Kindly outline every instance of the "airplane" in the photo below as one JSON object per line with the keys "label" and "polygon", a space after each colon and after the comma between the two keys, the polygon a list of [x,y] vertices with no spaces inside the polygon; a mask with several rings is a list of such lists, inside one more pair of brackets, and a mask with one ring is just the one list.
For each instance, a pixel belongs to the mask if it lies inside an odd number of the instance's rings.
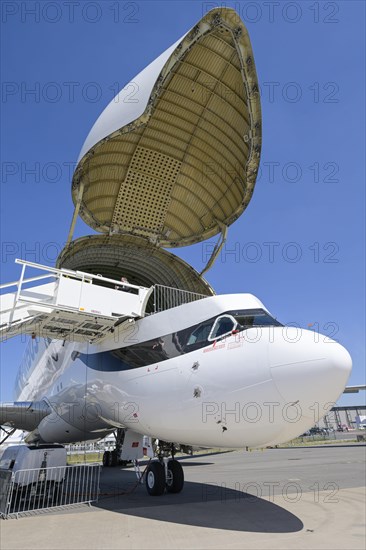
{"label": "airplane", "polygon": [[[0,426],[27,431],[26,443],[69,443],[103,438],[117,428],[116,450],[104,455],[103,464],[113,466],[122,458],[140,459],[144,436],[158,439],[156,458],[149,463],[145,480],[148,493],[155,496],[168,492],[178,493],[183,489],[184,477],[180,462],[175,459],[175,445],[232,448],[272,446],[290,440],[308,429],[329,411],[345,388],[353,364],[346,348],[328,337],[319,337],[313,331],[282,325],[255,296],[246,293],[217,295],[202,275],[213,265],[227,237],[228,227],[244,212],[252,196],[259,165],[261,142],[261,109],[254,58],[246,28],[234,9],[221,7],[210,11],[188,32],[124,87],[99,117],[83,145],[72,181],[72,195],[75,207],[66,245],[53,268],[18,260],[23,270],[15,292],[2,295],[0,333],[4,339],[23,333],[32,335],[16,380],[16,402],[1,404]],[[196,243],[219,234],[219,239],[205,269],[201,273],[165,249]],[[72,240],[78,216],[99,233]],[[25,279],[26,267],[44,274]]]}

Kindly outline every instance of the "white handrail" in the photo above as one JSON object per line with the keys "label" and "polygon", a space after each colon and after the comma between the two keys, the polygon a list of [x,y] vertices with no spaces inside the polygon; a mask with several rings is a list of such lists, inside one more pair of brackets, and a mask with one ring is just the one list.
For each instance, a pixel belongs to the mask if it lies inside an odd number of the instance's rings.
{"label": "white handrail", "polygon": [[86,277],[92,279],[112,283],[116,285],[122,285],[131,288],[135,289],[146,288],[141,286],[132,284],[118,280],[113,279],[85,272],[79,270],[75,271],[64,268],[60,269],[39,264],[19,259],[16,259],[15,262],[16,263],[38,269],[62,276],[68,275],[76,278],[82,280]]}
{"label": "white handrail", "polygon": [[68,273],[73,274],[76,272],[65,268],[61,269],[56,268],[47,266],[33,262],[26,261],[26,260],[17,259],[16,258],[15,263],[20,264],[24,264],[27,266],[36,268],[44,271],[48,271],[54,273],[63,274],[67,272]]}
{"label": "white handrail", "polygon": [[[45,279],[50,278],[54,276],[54,274],[47,274],[49,275],[45,275],[34,277],[27,279],[23,279],[23,284],[30,282],[32,282]],[[19,282],[19,280],[9,283],[7,283],[0,285],[0,290],[4,288],[8,288],[14,286],[18,286]]]}
{"label": "white handrail", "polygon": [[90,274],[86,272],[80,271],[79,270],[75,272],[72,272],[77,274],[81,277],[85,277],[86,276],[91,278],[94,279],[112,283],[116,285],[124,286],[136,289],[147,288],[145,287],[144,287],[128,283],[129,282],[124,282],[120,280],[111,279],[103,276]]}
{"label": "white handrail", "polygon": [[[137,318],[145,316],[147,304],[154,291],[154,313],[207,297],[197,293],[159,285],[145,287],[99,275],[90,274],[86,272],[55,268],[17,259],[16,262],[22,266],[21,276],[17,282],[3,284],[0,288],[16,287],[16,291],[1,294],[0,325],[0,334],[7,334],[14,328],[14,336],[20,326],[29,333],[45,330],[53,337],[62,330],[65,314],[70,314],[73,319],[73,330],[69,329],[69,335],[73,334],[77,338],[82,338],[81,334],[86,334],[82,324],[90,322],[91,317],[98,318],[101,325],[94,335],[95,338],[104,336],[117,318]],[[27,267],[47,273],[25,279],[25,272]],[[26,284],[49,279],[45,284],[28,285]],[[33,320],[40,318],[40,328],[36,329]],[[134,292],[127,292],[132,288]]]}

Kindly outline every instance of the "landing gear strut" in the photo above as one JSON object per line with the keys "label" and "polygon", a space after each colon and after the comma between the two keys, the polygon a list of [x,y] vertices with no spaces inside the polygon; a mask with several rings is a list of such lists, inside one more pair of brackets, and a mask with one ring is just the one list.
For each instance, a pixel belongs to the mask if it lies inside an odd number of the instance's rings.
{"label": "landing gear strut", "polygon": [[121,455],[126,430],[122,428],[118,428],[115,433],[116,443],[115,448],[111,451],[104,451],[103,456],[103,466],[110,467],[114,467],[118,465],[125,466],[127,465],[128,461],[124,461],[119,458]]}

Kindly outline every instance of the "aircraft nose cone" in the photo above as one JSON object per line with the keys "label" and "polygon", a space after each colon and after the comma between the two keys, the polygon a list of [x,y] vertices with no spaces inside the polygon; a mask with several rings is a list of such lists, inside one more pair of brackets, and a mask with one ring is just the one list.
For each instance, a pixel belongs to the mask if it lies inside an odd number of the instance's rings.
{"label": "aircraft nose cone", "polygon": [[343,391],[351,371],[352,361],[348,351],[338,343],[326,337],[304,329],[300,335],[293,333],[299,329],[293,329],[284,333],[269,346],[269,352],[271,375],[280,394],[287,403],[298,403],[301,408],[302,416],[312,418],[314,423],[330,409]]}

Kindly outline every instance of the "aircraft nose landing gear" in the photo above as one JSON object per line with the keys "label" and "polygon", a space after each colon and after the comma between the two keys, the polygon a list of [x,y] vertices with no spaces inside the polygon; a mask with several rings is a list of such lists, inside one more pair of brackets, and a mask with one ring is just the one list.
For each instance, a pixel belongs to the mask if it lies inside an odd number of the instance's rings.
{"label": "aircraft nose landing gear", "polygon": [[182,491],[184,483],[184,476],[183,469],[180,463],[173,458],[168,460],[161,459],[158,461],[154,461],[149,464],[146,473],[146,486],[148,493],[152,496],[158,496],[163,494],[165,490],[171,493],[178,493]]}
{"label": "aircraft nose landing gear", "polygon": [[[181,463],[174,459],[177,448],[175,444],[162,441],[156,439],[153,445],[151,441],[144,441],[144,436],[131,430],[119,428],[116,433],[116,446],[114,450],[105,450],[103,457],[103,466],[111,467],[119,464],[124,467],[128,462],[133,462],[137,479],[139,484],[143,483],[145,477],[146,488],[149,495],[154,496],[162,495],[165,491],[169,493],[178,493],[182,491],[184,484],[184,475]],[[148,465],[145,472],[141,473],[139,461],[144,454],[151,457],[156,456]]]}
{"label": "aircraft nose landing gear", "polygon": [[178,493],[182,491],[184,483],[184,474],[183,469],[180,463],[177,460],[173,459],[168,461],[167,465],[166,476],[166,486],[167,492],[174,493]]}
{"label": "aircraft nose landing gear", "polygon": [[165,489],[165,470],[164,466],[161,462],[155,461],[149,464],[146,474],[146,486],[148,493],[152,496],[158,496],[163,494]]}

